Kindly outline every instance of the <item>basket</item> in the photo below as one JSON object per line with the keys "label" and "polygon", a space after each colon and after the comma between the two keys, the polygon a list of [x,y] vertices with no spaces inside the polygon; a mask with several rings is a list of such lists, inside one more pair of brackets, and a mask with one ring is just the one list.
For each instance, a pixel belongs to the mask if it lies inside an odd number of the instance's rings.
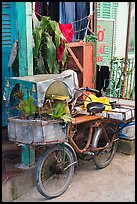
{"label": "basket", "polygon": [[66,129],[67,127],[65,123],[63,121],[59,120],[50,120],[46,121],[40,120],[28,120],[20,119],[17,117],[10,117],[12,118],[8,118],[7,122],[8,128],[8,136],[10,141],[14,141],[15,143],[19,143],[32,145],[47,144],[58,143],[62,142],[67,141]]}

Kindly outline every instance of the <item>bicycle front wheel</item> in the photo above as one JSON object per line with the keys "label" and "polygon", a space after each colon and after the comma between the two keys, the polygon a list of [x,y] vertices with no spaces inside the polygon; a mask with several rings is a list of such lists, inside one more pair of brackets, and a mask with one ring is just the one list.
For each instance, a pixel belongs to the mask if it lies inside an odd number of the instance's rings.
{"label": "bicycle front wheel", "polygon": [[[114,128],[113,124],[106,124],[105,127],[106,133],[107,131],[108,139],[106,137],[102,129],[100,129],[99,134],[98,133],[97,135],[95,131],[95,135],[93,138],[93,144],[92,142],[93,147],[97,148],[102,147],[104,147],[105,148],[98,151],[94,153],[96,154],[93,157],[93,161],[97,168],[101,169],[104,168],[110,164],[115,154],[117,148],[118,140],[118,134],[115,135],[114,141],[112,145],[110,145],[110,143],[114,134]],[[109,138],[109,142],[108,140]]]}
{"label": "bicycle front wheel", "polygon": [[50,148],[43,153],[39,159],[36,166],[35,172],[35,176],[36,186],[41,195],[49,199],[54,198],[59,196],[65,192],[69,186],[72,180],[74,173],[74,158],[71,151],[67,147],[67,146],[62,147],[61,145],[55,145]]}

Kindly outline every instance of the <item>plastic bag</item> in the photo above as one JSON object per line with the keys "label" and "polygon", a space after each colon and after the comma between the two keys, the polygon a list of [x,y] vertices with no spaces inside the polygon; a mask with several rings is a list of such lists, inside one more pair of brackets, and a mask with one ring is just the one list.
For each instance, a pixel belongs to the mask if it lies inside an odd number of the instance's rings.
{"label": "plastic bag", "polygon": [[97,97],[93,94],[89,94],[85,101],[84,102],[84,107],[86,108],[88,103],[95,102],[100,102],[104,104],[105,106],[105,110],[103,111],[108,111],[112,110],[112,107],[110,103],[109,104],[109,100],[108,97]]}

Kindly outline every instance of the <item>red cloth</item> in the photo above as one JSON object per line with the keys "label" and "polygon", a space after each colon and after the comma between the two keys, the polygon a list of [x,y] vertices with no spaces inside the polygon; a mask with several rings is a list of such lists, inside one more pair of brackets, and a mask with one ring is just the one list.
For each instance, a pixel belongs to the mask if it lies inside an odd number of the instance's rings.
{"label": "red cloth", "polygon": [[61,62],[62,61],[62,57],[64,52],[64,48],[62,38],[60,38],[60,46],[56,48],[56,52],[58,61]]}
{"label": "red cloth", "polygon": [[[74,31],[71,23],[67,24],[60,24],[59,22],[59,27],[61,31],[67,42],[70,42],[72,39],[74,35]],[[61,37],[60,39],[60,46],[57,48],[56,49],[57,58],[60,63],[62,60],[62,58],[64,51],[63,41]]]}
{"label": "red cloth", "polygon": [[71,23],[67,24],[60,24],[59,22],[59,27],[67,42],[70,42],[72,39],[74,35],[74,32],[73,27]]}

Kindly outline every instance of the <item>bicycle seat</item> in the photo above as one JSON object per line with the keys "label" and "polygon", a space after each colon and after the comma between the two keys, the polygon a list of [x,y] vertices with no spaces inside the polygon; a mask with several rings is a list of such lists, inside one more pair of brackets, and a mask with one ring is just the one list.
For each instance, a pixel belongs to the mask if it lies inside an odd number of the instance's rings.
{"label": "bicycle seat", "polygon": [[90,102],[92,103],[88,103],[87,106],[87,113],[88,111],[91,115],[91,113],[94,114],[98,113],[102,113],[103,110],[105,110],[105,105],[103,103],[99,102]]}

